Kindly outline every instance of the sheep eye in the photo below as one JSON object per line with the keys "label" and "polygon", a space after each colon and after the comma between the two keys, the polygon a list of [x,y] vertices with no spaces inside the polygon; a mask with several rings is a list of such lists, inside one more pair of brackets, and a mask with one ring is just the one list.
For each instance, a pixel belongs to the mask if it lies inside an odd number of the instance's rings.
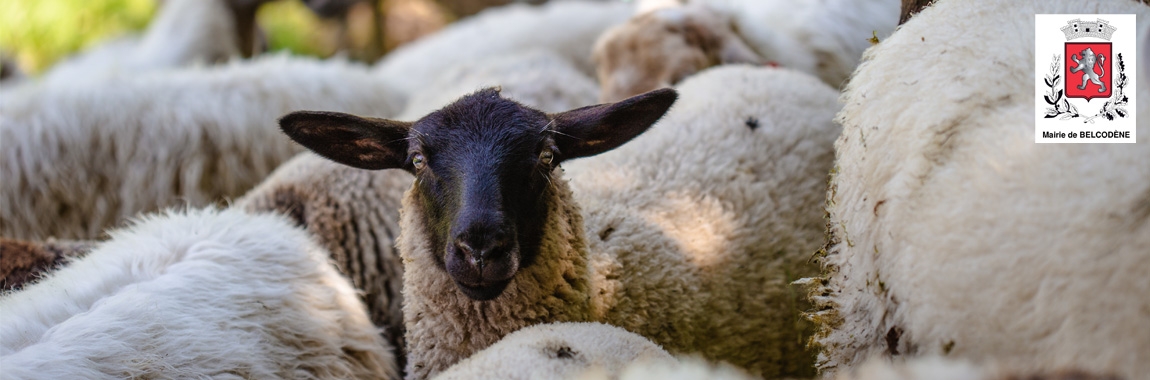
{"label": "sheep eye", "polygon": [[425,165],[425,160],[423,155],[421,154],[415,154],[412,159],[412,165],[413,165],[415,169],[422,169]]}
{"label": "sheep eye", "polygon": [[551,165],[552,162],[554,158],[554,153],[550,150],[545,150],[540,153],[539,158],[540,162],[541,162],[545,165]]}

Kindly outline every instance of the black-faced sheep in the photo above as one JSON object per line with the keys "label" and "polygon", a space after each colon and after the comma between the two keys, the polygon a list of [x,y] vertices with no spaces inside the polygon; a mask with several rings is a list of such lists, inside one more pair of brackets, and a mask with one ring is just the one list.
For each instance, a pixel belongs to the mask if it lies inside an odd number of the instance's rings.
{"label": "black-faced sheep", "polygon": [[520,328],[545,322],[598,321],[620,326],[648,338],[674,352],[698,352],[706,358],[726,360],[765,376],[811,375],[811,356],[802,350],[803,329],[796,313],[804,304],[787,283],[815,270],[806,260],[823,236],[819,207],[832,154],[830,142],[837,130],[830,118],[838,108],[834,91],[813,78],[789,70],[725,67],[682,84],[685,100],[661,125],[627,145],[591,160],[569,162],[570,187],[558,165],[570,159],[607,152],[647,130],[675,102],[675,91],[660,90],[625,101],[548,114],[514,103],[492,89],[474,93],[415,122],[401,122],[335,113],[299,112],[281,118],[281,126],[290,137],[325,157],[362,169],[401,168],[417,176],[405,198],[398,246],[404,262],[404,313],[407,330],[407,377],[418,379],[429,377]]}
{"label": "black-faced sheep", "polygon": [[[393,244],[399,232],[399,209],[404,193],[411,185],[412,177],[401,171],[365,171],[338,164],[309,153],[304,153],[283,164],[259,185],[235,202],[234,206],[253,212],[277,212],[288,216],[307,230],[330,252],[338,268],[361,290],[373,322],[384,330],[384,334],[395,347],[404,347],[402,303],[402,264]],[[414,95],[405,112],[421,115],[461,95],[486,85],[502,84],[502,93],[539,109],[558,111],[593,102],[596,90],[592,81],[554,53],[540,51],[475,62],[449,70],[438,80],[430,83]],[[397,361],[403,363],[403,354],[398,352]]]}

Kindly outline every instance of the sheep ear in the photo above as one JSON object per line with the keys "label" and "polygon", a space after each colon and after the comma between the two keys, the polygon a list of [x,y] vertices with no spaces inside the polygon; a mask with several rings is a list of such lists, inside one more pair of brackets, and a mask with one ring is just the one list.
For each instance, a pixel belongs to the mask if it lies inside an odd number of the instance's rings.
{"label": "sheep ear", "polygon": [[554,138],[562,159],[567,159],[591,156],[611,150],[625,143],[645,131],[663,116],[677,99],[677,92],[669,88],[664,88],[637,95],[618,102],[589,106],[551,115],[553,120]]}
{"label": "sheep ear", "polygon": [[329,112],[298,111],[288,114],[279,120],[281,130],[293,140],[323,157],[345,165],[363,169],[374,170],[405,167],[408,147],[407,137],[412,123],[373,118],[367,118],[343,113]]}

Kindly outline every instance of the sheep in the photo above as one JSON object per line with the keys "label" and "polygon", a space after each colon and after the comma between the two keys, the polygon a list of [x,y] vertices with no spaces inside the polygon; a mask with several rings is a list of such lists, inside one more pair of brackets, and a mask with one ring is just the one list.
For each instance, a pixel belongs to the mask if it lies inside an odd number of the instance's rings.
{"label": "sheep", "polygon": [[640,13],[627,22],[603,33],[594,45],[593,56],[602,90],[601,101],[616,101],[642,92],[670,85],[711,65],[732,63],[769,63],[799,70],[815,75],[831,86],[841,87],[857,65],[864,50],[871,46],[871,37],[883,38],[895,29],[899,14],[899,0],[858,1],[846,0],[795,3],[791,1],[733,0],[697,0],[685,6],[675,6],[675,2],[660,1],[655,5],[639,2]]}
{"label": "sheep", "polygon": [[[380,172],[359,170],[332,162],[310,153],[303,153],[281,165],[259,185],[234,202],[233,207],[256,213],[273,212],[284,214],[304,228],[330,252],[339,269],[361,290],[373,322],[384,329],[384,334],[393,347],[405,347],[402,302],[402,265],[394,247],[394,238],[399,232],[399,210],[403,193],[409,188],[413,178],[404,172],[394,171]],[[443,77],[414,96],[407,112],[423,108],[422,104],[439,104],[443,96],[457,96],[462,89],[472,89],[484,84],[501,83],[503,93],[540,109],[557,111],[592,102],[597,91],[591,81],[553,53],[539,52],[482,61],[446,72]],[[401,351],[397,356],[397,363],[404,363]]]}
{"label": "sheep", "polygon": [[518,101],[547,112],[555,112],[594,104],[598,90],[594,80],[581,72],[569,61],[554,51],[540,49],[532,49],[523,52],[462,63],[446,70],[411,96],[399,118],[417,118],[433,111],[439,107],[478,89],[497,86],[503,88],[505,93]]}
{"label": "sheep", "polygon": [[859,367],[839,374],[834,380],[1120,380],[1116,376],[1073,370],[1043,371],[1034,373],[1019,373],[1000,369],[995,365],[977,365],[961,360],[950,360],[933,356],[911,359],[904,363],[892,363],[880,358],[869,360]]}
{"label": "sheep", "polygon": [[763,376],[813,376],[812,357],[800,347],[804,329],[797,312],[807,306],[786,284],[817,270],[806,258],[823,239],[819,208],[833,154],[835,91],[812,77],[788,70],[732,66],[711,70],[681,84],[685,97],[660,125],[631,143],[597,158],[570,162],[567,182],[557,164],[567,159],[603,153],[642,133],[668,109],[677,96],[672,89],[659,90],[618,103],[586,107],[549,115],[502,98],[496,89],[481,90],[412,123],[325,112],[294,112],[279,120],[286,135],[323,157],[361,169],[401,168],[417,176],[402,202],[397,246],[404,264],[403,302],[408,379],[429,378],[520,328],[540,323],[590,321],[608,323],[642,335],[673,352],[698,352],[709,360],[725,360]]}
{"label": "sheep", "polygon": [[336,60],[322,61],[278,55],[220,66],[154,73],[119,80],[113,85],[81,82],[71,86],[32,86],[15,89],[0,102],[0,139],[6,147],[0,161],[0,237],[40,241],[52,236],[63,239],[97,239],[101,231],[135,214],[181,203],[198,206],[241,194],[301,149],[268,125],[285,112],[305,107],[354,112],[380,112],[384,116],[398,111],[398,103],[366,67]]}
{"label": "sheep", "polygon": [[695,4],[685,7],[665,7],[638,14],[631,19],[604,32],[593,46],[592,57],[601,86],[600,100],[605,102],[616,101],[657,88],[669,86],[705,68],[719,64],[760,64],[765,62],[730,26],[730,17],[704,5]]}
{"label": "sheep", "polygon": [[625,380],[658,379],[665,380],[752,380],[751,376],[729,365],[714,365],[695,357],[676,358],[648,339],[615,326],[591,322],[535,324],[511,333],[491,346],[452,366],[433,378],[436,380],[473,379],[563,379],[596,380],[618,379]]}
{"label": "sheep", "polygon": [[111,81],[136,75],[143,71],[173,68],[199,63],[210,63],[222,62],[234,57],[252,55],[255,9],[268,0],[165,0],[143,35],[123,37],[105,43],[69,59],[57,64],[42,76],[40,83],[59,86],[69,86],[81,81]]}
{"label": "sheep", "polygon": [[435,380],[502,379],[569,379],[591,370],[597,375],[618,374],[634,362],[652,362],[664,365],[675,363],[675,359],[663,349],[649,340],[618,327],[591,322],[587,323],[555,323],[530,326],[511,333],[493,345],[458,363],[436,376]]}
{"label": "sheep", "polygon": [[[412,177],[398,172],[369,172],[342,166],[308,153],[303,153],[284,163],[261,183],[233,203],[231,207],[253,213],[281,213],[309,233],[317,243],[329,252],[337,268],[361,292],[372,322],[383,329],[382,335],[391,346],[402,349],[405,345],[403,339],[402,295],[403,273],[399,256],[394,247],[394,238],[399,232],[399,208],[403,193],[410,185]],[[397,363],[403,364],[403,352],[396,352]]]}
{"label": "sheep", "polygon": [[247,214],[239,210],[208,209],[145,216],[129,228],[112,232],[112,238],[87,255],[36,284],[0,298],[0,366],[10,378],[182,378],[205,377],[278,378],[398,378],[387,344],[380,338],[351,285],[332,268],[325,252],[280,216]]}
{"label": "sheep", "polygon": [[434,34],[395,49],[376,64],[376,73],[389,81],[389,89],[407,98],[452,66],[485,58],[504,56],[533,49],[547,49],[559,53],[587,75],[592,75],[594,70],[589,57],[593,41],[605,28],[628,19],[631,10],[628,5],[610,2],[574,1],[559,1],[539,6],[516,4],[486,10],[474,16],[461,20]]}
{"label": "sheep", "polygon": [[95,242],[83,241],[59,241],[33,242],[0,238],[0,292],[19,290],[27,284],[34,281],[44,274],[55,270],[63,266],[72,259],[83,256],[95,246]]}
{"label": "sheep", "polygon": [[[902,25],[891,37],[869,51],[843,95],[844,108],[836,119],[844,128],[836,144],[836,162],[827,195],[828,241],[821,255],[822,276],[808,278],[816,308],[809,316],[821,326],[813,342],[821,347],[817,366],[828,375],[859,364],[864,358],[936,355],[978,361],[992,358],[1010,363],[1015,370],[1031,371],[1063,366],[1142,379],[1150,370],[1144,354],[1150,351],[1150,283],[1147,276],[1150,245],[1150,151],[1143,142],[1150,134],[1150,123],[1137,122],[1138,145],[1034,144],[1035,96],[1034,14],[1081,13],[1136,14],[1142,29],[1150,19],[1150,6],[1117,0],[1022,2],[1006,0],[939,1]],[[1150,83],[1138,77],[1137,114],[1150,114]]]}
{"label": "sheep", "polygon": [[[635,362],[624,369],[617,379],[622,380],[753,380],[758,379],[726,363],[713,364],[696,357],[691,356],[681,358],[677,361],[669,362],[648,360]],[[576,378],[580,380],[601,380],[616,379],[605,375],[604,371],[597,371],[591,370]]]}

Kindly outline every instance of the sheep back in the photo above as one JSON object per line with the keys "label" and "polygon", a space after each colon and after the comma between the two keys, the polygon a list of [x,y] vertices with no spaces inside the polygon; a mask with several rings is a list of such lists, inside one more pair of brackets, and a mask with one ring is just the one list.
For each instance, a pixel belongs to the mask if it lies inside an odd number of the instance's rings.
{"label": "sheep back", "polygon": [[380,338],[351,285],[332,268],[325,252],[280,216],[251,216],[239,211],[206,209],[147,216],[126,229],[111,232],[113,237],[86,256],[22,291],[8,294],[0,300],[0,365],[8,376],[19,378],[170,378],[224,376],[252,378],[398,378],[389,346]]}
{"label": "sheep back", "polygon": [[383,58],[376,66],[376,74],[387,80],[391,88],[408,97],[442,74],[445,70],[458,63],[508,55],[535,49],[548,49],[558,53],[571,62],[587,76],[595,73],[590,58],[591,48],[598,35],[607,28],[628,18],[632,12],[628,4],[588,1],[558,1],[539,6],[515,4],[489,9],[453,24],[435,34],[398,48]]}
{"label": "sheep back", "polygon": [[399,231],[399,211],[402,195],[412,182],[412,176],[403,171],[365,171],[335,163],[311,153],[303,153],[284,164],[260,184],[234,203],[234,207],[254,213],[278,213],[286,216],[298,226],[304,229],[328,252],[337,268],[360,290],[374,324],[384,329],[384,335],[394,347],[404,348],[402,306],[403,268],[393,242]]}
{"label": "sheep back", "polygon": [[595,157],[564,164],[576,199],[583,212],[593,274],[592,304],[598,318],[649,338],[673,353],[697,352],[708,360],[725,360],[760,376],[812,376],[813,356],[803,348],[811,329],[798,315],[809,306],[790,283],[818,270],[808,259],[824,240],[821,206],[833,157],[832,143],[840,128],[831,120],[839,108],[834,90],[812,77],[793,70],[727,65],[706,70],[678,85],[680,100],[657,125],[623,146]]}
{"label": "sheep back", "polygon": [[399,118],[403,120],[415,120],[465,95],[486,87],[499,87],[503,96],[508,97],[545,112],[559,112],[595,103],[598,87],[592,79],[578,70],[571,62],[555,52],[543,49],[534,49],[499,57],[493,57],[459,64],[446,70],[411,96]]}
{"label": "sheep back", "polygon": [[531,326],[511,333],[495,344],[458,363],[434,378],[438,380],[493,379],[568,379],[592,369],[618,374],[629,364],[636,361],[675,362],[674,358],[660,347],[645,338],[617,327],[598,323],[551,323]]}
{"label": "sheep back", "polygon": [[[1150,372],[1144,353],[1150,352],[1150,299],[1142,296],[1150,291],[1150,168],[1149,123],[1137,123],[1138,144],[1035,144],[1034,14],[1079,13],[1085,9],[1100,13],[1136,13],[1141,24],[1150,23],[1150,8],[1130,1],[1069,1],[1021,2],[1004,0],[940,1],[913,17],[888,39],[869,51],[843,96],[844,107],[836,119],[845,127],[835,146],[838,154],[826,201],[829,239],[822,257],[823,277],[811,280],[817,311],[810,315],[821,326],[814,342],[821,346],[818,367],[828,373],[855,366],[870,356],[944,355],[973,360],[997,358],[1029,371],[1070,365],[1084,370],[1113,371],[1134,379]],[[1138,113],[1150,112],[1149,91],[1143,79],[1138,90]]]}
{"label": "sheep back", "polygon": [[82,82],[74,86],[27,86],[4,93],[4,102],[0,102],[0,138],[6,146],[0,161],[0,236],[36,241],[52,237],[64,239],[97,239],[105,228],[116,226],[135,214],[181,204],[201,206],[242,194],[301,149],[280,132],[275,120],[287,112],[300,109],[343,111],[374,115],[395,113],[396,103],[364,67],[340,61],[323,61],[280,55],[210,68],[151,73],[106,84]]}

